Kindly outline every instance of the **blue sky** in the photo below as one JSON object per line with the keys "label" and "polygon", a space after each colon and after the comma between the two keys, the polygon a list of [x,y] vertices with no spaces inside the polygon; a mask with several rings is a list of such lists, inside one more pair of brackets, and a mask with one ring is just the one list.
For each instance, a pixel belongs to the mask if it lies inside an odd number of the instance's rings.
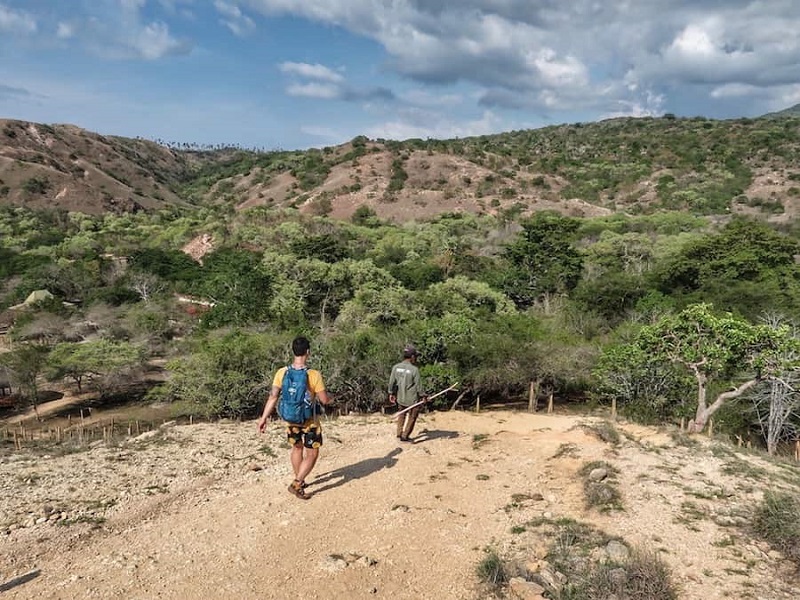
{"label": "blue sky", "polygon": [[199,143],[237,143],[249,147],[293,149],[334,145],[359,135],[392,139],[460,137],[612,117],[672,114],[721,118],[758,115],[800,103],[800,2],[791,0],[243,0],[0,0],[0,116],[49,123],[71,123],[100,133]]}

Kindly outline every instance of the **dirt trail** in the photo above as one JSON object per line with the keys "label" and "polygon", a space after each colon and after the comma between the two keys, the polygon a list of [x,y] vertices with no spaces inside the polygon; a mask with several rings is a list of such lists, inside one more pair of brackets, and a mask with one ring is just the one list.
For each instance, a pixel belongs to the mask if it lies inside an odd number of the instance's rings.
{"label": "dirt trail", "polygon": [[[668,436],[648,428],[634,427],[616,448],[579,425],[593,419],[500,412],[481,414],[445,412],[422,416],[415,444],[398,444],[393,435],[393,422],[381,416],[343,418],[325,423],[325,446],[309,487],[314,496],[304,503],[287,492],[290,474],[281,428],[276,423],[264,437],[257,436],[253,423],[172,427],[157,443],[106,450],[105,456],[82,464],[87,476],[71,470],[71,456],[14,465],[0,462],[0,477],[16,467],[17,480],[44,469],[37,480],[51,491],[37,500],[58,502],[60,479],[72,477],[78,490],[109,485],[92,466],[117,454],[117,463],[105,463],[124,482],[139,478],[123,495],[117,482],[106,493],[117,494],[98,530],[86,522],[64,527],[45,524],[11,530],[0,538],[0,581],[35,567],[42,575],[4,594],[4,598],[204,599],[209,598],[273,599],[312,598],[472,599],[484,597],[474,570],[489,545],[504,555],[519,555],[538,542],[527,533],[511,535],[511,527],[537,517],[568,517],[597,525],[630,543],[659,549],[682,587],[682,598],[791,598],[791,583],[781,583],[783,561],[750,542],[738,544],[735,552],[712,544],[728,533],[712,521],[699,521],[694,529],[675,519],[693,486],[718,485],[746,504],[761,493],[752,486],[739,487],[720,472],[720,462],[704,450],[676,447]],[[619,468],[626,510],[607,514],[587,511],[577,470],[588,460],[607,460]],[[163,494],[137,494],[158,474]],[[527,502],[512,500],[525,494]]]}

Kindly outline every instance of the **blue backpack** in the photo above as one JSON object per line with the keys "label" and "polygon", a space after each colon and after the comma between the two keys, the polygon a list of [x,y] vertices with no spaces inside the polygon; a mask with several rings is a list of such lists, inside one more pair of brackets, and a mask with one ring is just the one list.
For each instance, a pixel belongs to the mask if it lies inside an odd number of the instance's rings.
{"label": "blue backpack", "polygon": [[308,387],[308,374],[306,368],[296,368],[288,366],[283,378],[280,402],[278,406],[278,412],[281,418],[290,423],[301,424],[314,416],[314,407]]}

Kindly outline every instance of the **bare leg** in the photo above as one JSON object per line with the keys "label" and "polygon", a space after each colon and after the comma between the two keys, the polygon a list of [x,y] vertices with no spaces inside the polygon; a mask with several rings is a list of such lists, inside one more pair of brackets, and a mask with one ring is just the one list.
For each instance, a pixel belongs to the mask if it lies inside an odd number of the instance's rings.
{"label": "bare leg", "polygon": [[290,453],[290,459],[294,474],[296,480],[301,481],[303,480],[299,477],[299,474],[303,460],[303,447],[302,443],[298,443],[293,446]]}
{"label": "bare leg", "polygon": [[[303,482],[313,469],[318,458],[319,452],[319,448],[305,448],[305,456],[303,456],[299,468],[295,470],[296,478],[298,481]],[[302,456],[303,447],[300,445]]]}

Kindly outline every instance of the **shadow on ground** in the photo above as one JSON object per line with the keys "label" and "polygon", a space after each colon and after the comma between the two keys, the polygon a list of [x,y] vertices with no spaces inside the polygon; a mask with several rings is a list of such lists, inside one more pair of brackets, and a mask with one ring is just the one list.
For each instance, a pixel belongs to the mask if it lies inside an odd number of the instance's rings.
{"label": "shadow on ground", "polygon": [[[402,452],[402,448],[395,448],[385,456],[377,458],[371,458],[324,473],[309,483],[309,487],[314,487],[314,494],[316,494],[338,487],[350,481],[360,479],[373,474],[383,469],[393,467],[397,462],[397,456]],[[321,488],[316,487],[323,483]]]}
{"label": "shadow on ground", "polygon": [[453,439],[459,436],[459,433],[455,431],[439,430],[429,430],[425,429],[412,439],[412,443],[417,444],[438,439]]}

